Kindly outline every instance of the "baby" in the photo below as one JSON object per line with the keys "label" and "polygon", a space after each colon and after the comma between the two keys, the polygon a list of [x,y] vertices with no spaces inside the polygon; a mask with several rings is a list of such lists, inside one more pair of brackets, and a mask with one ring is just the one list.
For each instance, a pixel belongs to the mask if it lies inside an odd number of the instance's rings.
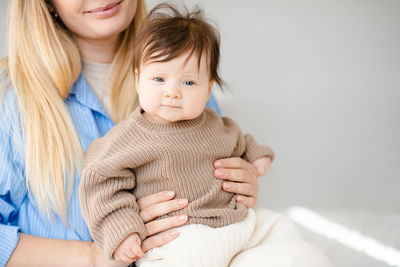
{"label": "baby", "polygon": [[[227,266],[236,254],[256,244],[263,238],[258,235],[254,240],[255,212],[236,202],[234,194],[221,190],[222,181],[214,177],[214,161],[222,158],[241,157],[251,162],[273,158],[273,151],[267,147],[258,145],[250,135],[244,135],[234,121],[225,117],[221,118],[212,109],[205,107],[214,82],[222,83],[217,71],[219,60],[219,36],[216,30],[202,18],[199,11],[183,14],[170,5],[162,4],[154,8],[143,25],[136,41],[134,67],[140,106],[124,121],[118,124],[105,136],[94,141],[87,151],[80,189],[80,198],[82,211],[94,241],[102,248],[108,257],[121,261],[123,255],[131,259],[141,258],[135,263],[139,266]],[[180,236],[175,240],[159,248],[151,250],[145,256],[140,243],[146,236],[146,228],[139,214],[137,199],[159,192],[174,190],[177,198],[186,198],[189,202],[188,207],[167,215],[188,214],[188,224],[179,228]]]}

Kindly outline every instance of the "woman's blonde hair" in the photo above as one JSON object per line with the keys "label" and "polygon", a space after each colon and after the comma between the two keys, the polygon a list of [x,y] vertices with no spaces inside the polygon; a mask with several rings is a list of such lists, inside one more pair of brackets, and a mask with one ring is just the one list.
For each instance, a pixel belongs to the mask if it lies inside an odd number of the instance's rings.
{"label": "woman's blonde hair", "polygon": [[[69,95],[71,87],[78,77],[81,70],[81,59],[77,46],[71,33],[63,24],[50,13],[45,0],[12,0],[10,4],[10,9],[8,59],[2,59],[1,65],[6,67],[5,75],[9,77],[15,90],[25,142],[26,181],[29,192],[35,197],[40,211],[49,216],[55,212],[66,222],[66,212],[74,181],[74,174],[81,171],[83,152],[77,133],[63,100]],[[111,70],[111,95],[112,117],[115,122],[123,120],[136,107],[137,97],[134,88],[134,73],[132,68],[133,58],[133,45],[135,37],[141,22],[146,16],[146,9],[143,0],[138,0],[135,17],[129,27],[121,34],[120,45],[114,58]]]}

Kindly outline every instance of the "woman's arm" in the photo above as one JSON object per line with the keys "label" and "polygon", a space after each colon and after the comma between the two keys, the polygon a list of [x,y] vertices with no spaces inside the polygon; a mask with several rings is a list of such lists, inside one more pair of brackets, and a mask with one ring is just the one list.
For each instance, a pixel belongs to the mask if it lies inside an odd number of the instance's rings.
{"label": "woman's arm", "polygon": [[[127,265],[106,259],[102,251],[95,243],[91,242],[44,238],[25,234],[20,234],[20,239],[17,246],[7,264],[6,267],[21,266],[39,267],[54,266],[95,267],[99,266],[110,267],[126,266]],[[186,207],[189,202],[185,199],[173,199],[176,193],[167,191],[169,192],[162,192],[142,198],[138,202],[140,209],[140,215],[143,219],[149,236],[143,241],[142,246],[143,250],[147,251],[153,248],[161,246],[175,239],[179,234],[177,230],[168,231],[158,235],[155,234],[186,224],[188,217],[183,215],[157,220],[155,218]]]}
{"label": "woman's arm", "polygon": [[6,267],[20,266],[43,267],[63,266],[68,267],[72,266],[77,267],[98,267],[96,266],[112,267],[127,266],[123,264],[112,261],[106,259],[101,249],[91,242],[68,240],[44,238],[25,234],[20,234],[20,239],[17,246],[7,264]]}

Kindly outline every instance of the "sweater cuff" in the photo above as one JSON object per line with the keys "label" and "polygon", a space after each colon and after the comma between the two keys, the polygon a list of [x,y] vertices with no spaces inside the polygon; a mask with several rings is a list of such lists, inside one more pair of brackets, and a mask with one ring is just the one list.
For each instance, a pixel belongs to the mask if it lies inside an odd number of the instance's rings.
{"label": "sweater cuff", "polygon": [[130,234],[137,233],[142,241],[146,238],[147,234],[146,228],[143,221],[139,215],[132,210],[128,209],[120,209],[113,212],[112,215],[105,218],[102,223],[101,232],[93,232],[93,239],[101,246],[102,246],[105,254],[108,259],[113,259],[114,252],[118,247]]}
{"label": "sweater cuff", "polygon": [[274,151],[270,148],[269,147],[264,145],[262,146],[257,143],[251,135],[247,134],[245,137],[246,144],[245,159],[247,160],[251,163],[255,161],[257,159],[263,157],[270,157],[272,162],[274,160],[275,156]]}
{"label": "sweater cuff", "polygon": [[5,266],[11,256],[19,241],[19,235],[20,229],[19,227],[0,224],[0,266]]}

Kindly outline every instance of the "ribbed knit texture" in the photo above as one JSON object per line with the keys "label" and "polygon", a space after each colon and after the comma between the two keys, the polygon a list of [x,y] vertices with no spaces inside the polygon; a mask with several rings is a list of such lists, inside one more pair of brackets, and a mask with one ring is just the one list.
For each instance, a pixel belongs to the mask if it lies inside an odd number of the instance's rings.
{"label": "ribbed knit texture", "polygon": [[167,215],[188,214],[190,223],[197,223],[219,228],[240,221],[247,213],[246,207],[236,202],[234,194],[223,191],[221,187],[223,181],[214,177],[214,161],[221,158],[242,157],[252,162],[259,157],[268,156],[273,158],[273,151],[265,146],[259,146],[251,136],[244,136],[235,122],[227,117],[221,118],[211,109],[207,108],[200,116],[192,120],[182,121],[167,125],[155,124],[145,119],[140,109],[136,109],[127,120],[114,127],[105,137],[95,140],[89,148],[85,160],[85,166],[80,187],[80,198],[83,214],[93,238],[104,250],[107,256],[111,258],[115,249],[130,233],[137,232],[143,240],[146,235],[146,229],[138,213],[137,199],[166,190],[176,191],[176,198],[187,198],[190,204],[184,209],[171,213]]}

